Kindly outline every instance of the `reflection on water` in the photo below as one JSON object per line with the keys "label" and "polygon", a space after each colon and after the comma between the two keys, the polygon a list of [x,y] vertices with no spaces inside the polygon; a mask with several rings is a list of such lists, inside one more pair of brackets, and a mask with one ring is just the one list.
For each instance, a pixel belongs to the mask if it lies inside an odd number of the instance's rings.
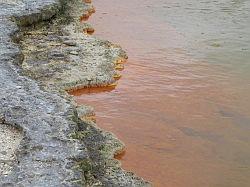
{"label": "reflection on water", "polygon": [[95,35],[121,44],[128,53],[129,58],[116,89],[110,90],[86,90],[75,92],[77,102],[94,106],[97,118],[97,124],[104,129],[114,132],[127,146],[125,154],[121,156],[122,164],[125,169],[132,171],[148,180],[152,181],[155,186],[170,187],[216,186],[221,187],[247,187],[250,183],[250,101],[249,50],[250,26],[249,1],[239,0],[204,1],[200,0],[128,0],[124,1],[114,0],[95,0],[94,4],[97,11],[90,19],[96,31]]}

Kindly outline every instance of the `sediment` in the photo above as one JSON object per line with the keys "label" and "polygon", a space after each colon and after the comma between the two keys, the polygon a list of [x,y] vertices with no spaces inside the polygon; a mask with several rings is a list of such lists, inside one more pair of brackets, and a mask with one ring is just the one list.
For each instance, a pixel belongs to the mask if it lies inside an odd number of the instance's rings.
{"label": "sediment", "polygon": [[115,82],[115,62],[127,58],[125,52],[118,46],[106,41],[87,35],[88,31],[94,31],[89,24],[80,22],[82,14],[88,12],[94,12],[92,5],[78,0],[67,1],[51,0],[1,0],[0,5],[0,99],[0,147],[5,147],[0,153],[0,186],[138,186],[149,186],[149,183],[129,172],[124,171],[120,166],[120,162],[114,159],[114,155],[118,153],[124,149],[124,144],[113,135],[98,128],[94,122],[83,120],[83,116],[93,112],[91,108],[84,106],[76,106],[72,97],[68,95],[66,91],[84,87],[107,86]]}

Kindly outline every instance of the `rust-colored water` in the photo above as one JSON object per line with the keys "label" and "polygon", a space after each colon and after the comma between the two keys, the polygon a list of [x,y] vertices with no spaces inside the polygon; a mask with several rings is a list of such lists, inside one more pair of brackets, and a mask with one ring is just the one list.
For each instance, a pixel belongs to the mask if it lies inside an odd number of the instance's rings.
{"label": "rust-colored water", "polygon": [[114,133],[126,144],[126,153],[120,156],[123,168],[132,171],[150,181],[157,187],[234,187],[247,187],[250,183],[250,98],[248,94],[250,90],[248,79],[240,77],[238,71],[234,72],[228,64],[219,63],[211,64],[207,58],[196,57],[195,53],[188,51],[189,42],[188,37],[189,33],[183,33],[167,22],[157,19],[149,12],[153,12],[153,7],[158,3],[167,2],[152,0],[125,1],[111,0],[94,0],[97,12],[89,19],[96,31],[94,35],[120,44],[128,53],[129,58],[116,89],[80,90],[73,93],[78,103],[88,104],[95,108],[98,126]]}

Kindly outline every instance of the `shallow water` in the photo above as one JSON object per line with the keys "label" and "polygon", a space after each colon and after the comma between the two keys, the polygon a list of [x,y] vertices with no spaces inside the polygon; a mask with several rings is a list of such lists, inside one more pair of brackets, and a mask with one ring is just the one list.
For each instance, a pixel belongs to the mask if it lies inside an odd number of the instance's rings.
{"label": "shallow water", "polygon": [[95,0],[96,13],[89,19],[96,31],[95,35],[120,44],[127,51],[129,58],[117,87],[113,90],[93,90],[86,93],[86,90],[74,92],[77,102],[94,106],[96,113],[98,126],[115,133],[127,146],[125,154],[120,157],[123,167],[128,170],[132,171],[150,181],[156,186],[171,187],[215,186],[222,187],[247,187],[250,183],[250,54],[250,1],[238,0],[203,1],[199,0],[128,0],[124,1],[114,0]]}

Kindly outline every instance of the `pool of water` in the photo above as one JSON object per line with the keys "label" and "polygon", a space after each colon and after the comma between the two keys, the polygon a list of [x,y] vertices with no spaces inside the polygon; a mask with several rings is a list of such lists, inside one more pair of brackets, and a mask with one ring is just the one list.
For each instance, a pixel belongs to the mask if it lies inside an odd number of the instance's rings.
{"label": "pool of water", "polygon": [[114,133],[126,144],[126,151],[120,158],[123,167],[152,182],[154,186],[165,187],[192,187],[196,186],[241,187],[247,187],[250,183],[250,60],[250,1],[244,0],[222,0],[218,1],[196,0],[128,0],[124,1],[116,0],[94,0],[96,12],[89,20],[96,30],[95,35],[119,44],[127,51],[129,58],[117,87],[113,90],[105,89],[101,92],[97,90],[88,91],[80,90],[74,93],[77,102],[90,105],[95,108],[98,126]]}

